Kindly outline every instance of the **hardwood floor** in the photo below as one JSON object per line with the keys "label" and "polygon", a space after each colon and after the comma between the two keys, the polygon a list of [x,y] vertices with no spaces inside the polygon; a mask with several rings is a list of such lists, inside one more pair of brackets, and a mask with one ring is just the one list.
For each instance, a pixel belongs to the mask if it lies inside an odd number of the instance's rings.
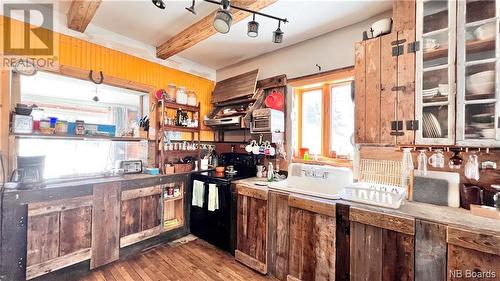
{"label": "hardwood floor", "polygon": [[79,281],[125,281],[188,280],[192,281],[201,280],[207,281],[236,280],[275,280],[275,279],[261,275],[235,261],[233,256],[220,250],[200,239],[183,244],[164,245],[156,247],[123,261],[118,261],[95,270]]}

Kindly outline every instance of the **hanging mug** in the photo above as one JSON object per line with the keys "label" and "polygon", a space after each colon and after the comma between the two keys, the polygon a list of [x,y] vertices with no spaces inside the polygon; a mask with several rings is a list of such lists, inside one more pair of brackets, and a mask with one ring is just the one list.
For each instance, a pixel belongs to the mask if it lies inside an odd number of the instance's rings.
{"label": "hanging mug", "polygon": [[444,168],[445,162],[445,160],[442,150],[435,150],[435,152],[432,156],[428,158],[428,164],[435,168]]}

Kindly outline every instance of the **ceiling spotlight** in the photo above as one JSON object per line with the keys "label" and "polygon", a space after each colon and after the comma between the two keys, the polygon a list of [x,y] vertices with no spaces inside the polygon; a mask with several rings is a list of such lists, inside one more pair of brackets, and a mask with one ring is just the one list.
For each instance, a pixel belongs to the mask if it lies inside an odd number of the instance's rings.
{"label": "ceiling spotlight", "polygon": [[273,32],[273,42],[276,43],[282,43],[283,39],[284,32],[281,31],[280,26],[281,21],[279,21],[278,29],[277,30]]}
{"label": "ceiling spotlight", "polygon": [[196,15],[195,6],[195,0],[192,0],[192,5],[189,7],[184,8],[193,14]]}
{"label": "ceiling spotlight", "polygon": [[162,0],[152,0],[152,3],[157,7],[161,9],[165,9],[166,7],[165,2]]}
{"label": "ceiling spotlight", "polygon": [[220,33],[227,34],[230,30],[230,29],[232,21],[232,16],[228,9],[220,8],[217,12],[213,21],[213,25],[216,30]]}
{"label": "ceiling spotlight", "polygon": [[258,36],[259,23],[255,21],[255,14],[253,14],[253,20],[249,22],[248,23],[248,28],[247,35],[250,37],[254,38]]}

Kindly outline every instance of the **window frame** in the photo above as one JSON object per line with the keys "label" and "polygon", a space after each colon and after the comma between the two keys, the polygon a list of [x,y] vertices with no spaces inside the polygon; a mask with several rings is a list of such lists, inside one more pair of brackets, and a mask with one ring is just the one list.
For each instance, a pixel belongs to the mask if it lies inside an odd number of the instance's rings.
{"label": "window frame", "polygon": [[[297,110],[296,115],[298,124],[295,142],[297,146],[293,148],[297,151],[302,145],[302,105],[303,93],[316,90],[322,90],[322,112],[321,121],[322,125],[321,140],[321,158],[328,162],[334,159],[331,149],[331,141],[330,137],[331,133],[331,127],[330,122],[325,122],[325,120],[330,120],[332,115],[331,108],[331,86],[352,83],[352,87],[354,87],[354,66],[340,69],[305,77],[290,80],[290,84],[293,88],[294,98],[297,103]],[[294,160],[302,160],[293,155]]]}

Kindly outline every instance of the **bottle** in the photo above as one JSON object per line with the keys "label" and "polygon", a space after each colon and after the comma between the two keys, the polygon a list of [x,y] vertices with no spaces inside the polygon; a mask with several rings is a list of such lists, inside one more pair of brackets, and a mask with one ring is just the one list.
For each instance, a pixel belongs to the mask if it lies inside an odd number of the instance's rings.
{"label": "bottle", "polygon": [[274,179],[274,168],[272,162],[269,162],[268,167],[267,180],[269,181],[273,181]]}
{"label": "bottle", "polygon": [[178,126],[182,126],[183,114],[182,109],[179,108],[176,113],[176,120],[175,125]]}
{"label": "bottle", "polygon": [[402,176],[401,183],[404,188],[407,188],[411,177],[413,174],[414,167],[411,152],[411,148],[403,148],[402,170]]}

